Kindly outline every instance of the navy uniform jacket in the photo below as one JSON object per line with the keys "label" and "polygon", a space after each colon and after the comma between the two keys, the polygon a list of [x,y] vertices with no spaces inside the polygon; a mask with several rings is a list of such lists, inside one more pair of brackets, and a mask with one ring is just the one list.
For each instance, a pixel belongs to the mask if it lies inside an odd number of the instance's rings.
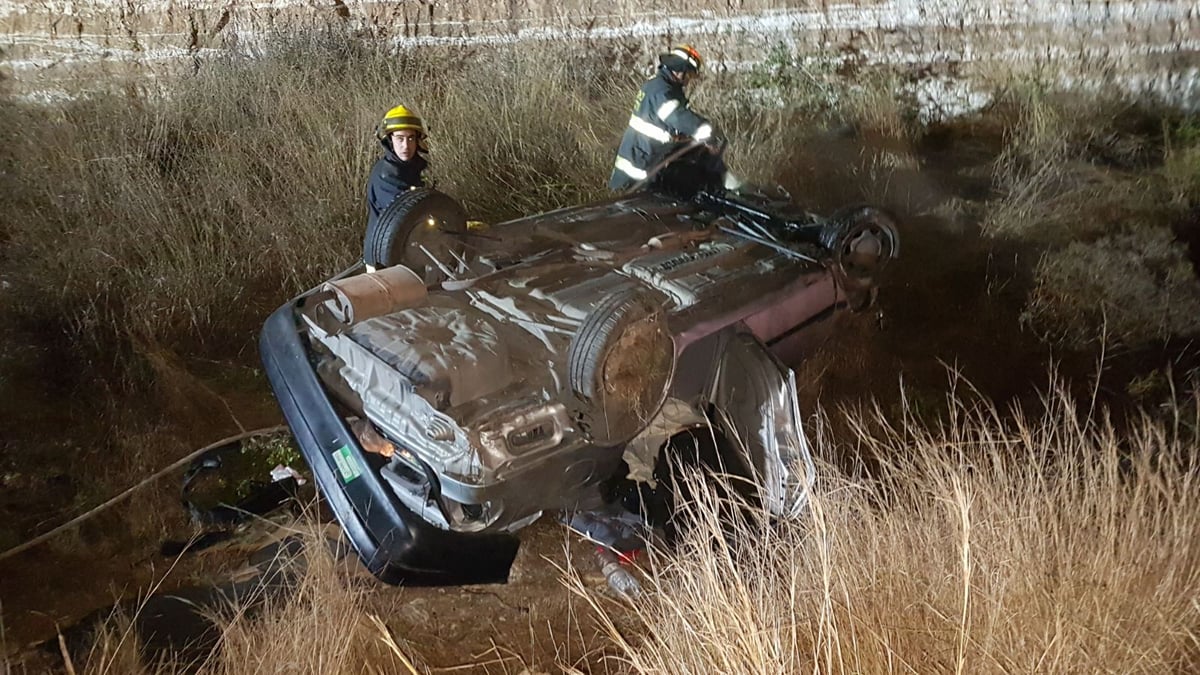
{"label": "navy uniform jacket", "polygon": [[712,137],[713,129],[708,120],[691,110],[682,85],[672,80],[666,69],[660,67],[659,73],[642,86],[635,102],[634,110],[619,146],[613,172],[609,184],[610,189],[616,191],[624,190],[647,177],[647,171],[654,167],[676,148],[679,137],[686,137],[703,142]]}
{"label": "navy uniform jacket", "polygon": [[426,185],[423,173],[428,165],[427,160],[419,153],[407,162],[400,160],[394,152],[388,139],[384,138],[380,141],[385,153],[373,166],[366,189],[368,216],[368,229],[372,226],[382,211],[388,207],[394,199],[404,192],[416,187],[422,187]]}

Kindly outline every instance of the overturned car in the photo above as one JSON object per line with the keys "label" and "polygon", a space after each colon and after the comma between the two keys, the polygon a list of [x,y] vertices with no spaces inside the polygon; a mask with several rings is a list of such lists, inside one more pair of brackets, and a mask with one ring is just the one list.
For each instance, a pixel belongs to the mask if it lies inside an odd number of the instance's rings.
{"label": "overturned car", "polygon": [[838,307],[869,302],[880,271],[898,250],[894,224],[884,212],[868,207],[852,208],[826,218],[766,196],[732,196],[719,190],[647,191],[488,226],[467,220],[460,205],[446,194],[422,188],[399,197],[368,231],[362,265],[322,284],[273,312],[261,333],[261,354],[270,383],[324,497],[368,569],[389,583],[448,584],[504,582],[519,544],[514,533],[547,513],[561,514],[574,528],[619,551],[647,533],[670,533],[675,500],[669,477],[681,465],[695,465],[748,479],[760,504],[780,515],[802,507],[812,477],[811,460],[800,422],[793,373],[771,352],[774,347]]}

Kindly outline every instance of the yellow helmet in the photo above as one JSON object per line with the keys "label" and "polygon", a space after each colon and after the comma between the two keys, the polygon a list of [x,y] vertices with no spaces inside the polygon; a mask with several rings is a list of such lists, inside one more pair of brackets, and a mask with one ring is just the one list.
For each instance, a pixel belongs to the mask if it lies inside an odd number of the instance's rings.
{"label": "yellow helmet", "polygon": [[422,139],[426,134],[422,119],[403,105],[399,105],[387,111],[381,124],[379,136],[383,137],[400,130],[415,130]]}

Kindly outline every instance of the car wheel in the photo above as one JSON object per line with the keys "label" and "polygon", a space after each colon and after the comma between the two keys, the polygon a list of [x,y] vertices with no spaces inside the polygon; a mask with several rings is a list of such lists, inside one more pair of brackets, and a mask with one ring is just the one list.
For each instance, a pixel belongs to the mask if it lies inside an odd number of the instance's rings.
{"label": "car wheel", "polygon": [[[384,210],[368,230],[364,240],[364,263],[377,268],[404,265],[417,272],[428,283],[435,283],[447,277],[441,266],[453,270],[459,266],[458,258],[465,253],[462,237],[467,231],[465,210],[459,202],[446,194],[429,188],[420,188],[402,193]],[[431,260],[430,253],[439,261]]]}
{"label": "car wheel", "polygon": [[595,444],[614,445],[625,442],[645,428],[661,406],[673,375],[675,358],[674,345],[661,304],[651,292],[636,288],[614,293],[603,300],[584,318],[569,347],[567,363],[570,388],[585,405],[580,416],[582,424]]}
{"label": "car wheel", "polygon": [[894,218],[883,210],[868,206],[856,206],[839,211],[833,215],[822,229],[820,239],[822,246],[831,252],[839,281],[847,291],[865,290],[875,285],[877,277],[891,260],[898,255],[899,241]]}

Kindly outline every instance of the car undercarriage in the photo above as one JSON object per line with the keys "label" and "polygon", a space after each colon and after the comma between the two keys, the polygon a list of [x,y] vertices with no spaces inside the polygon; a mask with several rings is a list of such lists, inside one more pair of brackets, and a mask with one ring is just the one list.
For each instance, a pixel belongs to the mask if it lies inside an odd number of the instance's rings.
{"label": "car undercarriage", "polygon": [[680,464],[746,479],[748,499],[779,516],[801,511],[812,485],[812,460],[799,413],[794,373],[772,353],[772,346],[841,307],[869,304],[880,273],[899,248],[892,218],[878,209],[857,206],[824,219],[781,200],[703,191],[684,196],[651,190],[488,226],[468,221],[456,201],[432,189],[405,194],[381,216],[364,244],[373,272],[356,267],[310,290],[275,312],[264,327],[260,348],[273,389],[323,493],[368,568],[384,581],[417,584],[503,582],[517,548],[516,532],[549,512],[609,549],[622,553],[672,532],[673,479]]}

